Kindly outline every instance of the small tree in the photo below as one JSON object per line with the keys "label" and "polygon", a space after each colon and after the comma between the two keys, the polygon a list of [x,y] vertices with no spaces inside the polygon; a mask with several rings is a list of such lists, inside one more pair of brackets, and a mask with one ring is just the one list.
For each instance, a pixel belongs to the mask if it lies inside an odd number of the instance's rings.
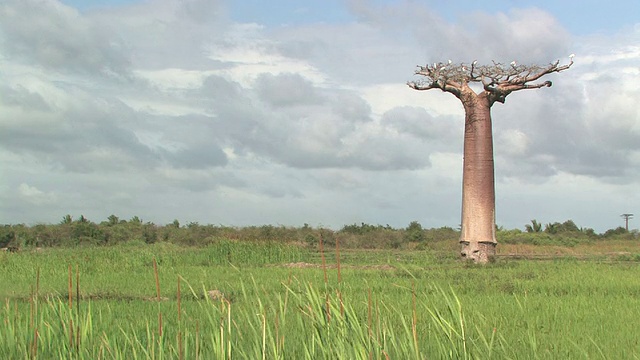
{"label": "small tree", "polygon": [[531,221],[531,225],[527,224],[525,226],[526,231],[529,233],[537,233],[542,231],[542,224],[538,222],[534,219],[532,220]]}
{"label": "small tree", "polygon": [[107,219],[108,219],[108,225],[111,226],[117,225],[119,222],[119,218],[115,215],[111,214]]}
{"label": "small tree", "polygon": [[[494,165],[491,116],[490,110],[495,102],[503,103],[508,95],[515,91],[526,89],[534,89],[552,86],[551,81],[538,82],[543,76],[568,69],[573,63],[573,53],[568,65],[560,65],[558,61],[545,66],[535,65],[519,65],[514,62],[508,65],[494,62],[490,65],[478,66],[476,61],[470,64],[453,64],[450,59],[447,63],[436,63],[418,67],[415,74],[423,77],[422,81],[408,82],[408,86],[416,90],[425,90],[438,89],[453,94],[462,102],[465,112],[462,206],[462,217],[460,242],[462,246],[461,256],[481,263],[487,262],[494,255],[497,243],[495,235],[495,196]],[[480,84],[478,93],[469,86],[474,83]]]}
{"label": "small tree", "polygon": [[412,221],[405,230],[405,240],[411,242],[423,242],[426,238],[424,231],[421,224],[417,221]]}

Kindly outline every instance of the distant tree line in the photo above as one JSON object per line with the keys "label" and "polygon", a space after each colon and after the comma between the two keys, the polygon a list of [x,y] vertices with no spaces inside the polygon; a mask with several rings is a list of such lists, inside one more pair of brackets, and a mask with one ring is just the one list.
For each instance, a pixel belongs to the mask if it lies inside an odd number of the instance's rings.
{"label": "distant tree line", "polygon": [[638,230],[629,231],[622,227],[618,227],[614,229],[610,229],[601,234],[597,234],[592,228],[586,228],[578,227],[572,220],[568,220],[562,223],[556,222],[543,224],[534,219],[530,223],[525,225],[525,231],[499,229],[497,235],[501,243],[524,243],[536,245],[551,245],[572,246],[582,242],[617,239],[618,240],[631,240],[640,238]]}
{"label": "distant tree line", "polygon": [[[334,247],[338,240],[341,248],[378,249],[428,249],[431,245],[447,241],[454,246],[461,235],[459,230],[450,227],[430,228],[423,228],[419,222],[414,221],[404,228],[394,228],[388,225],[374,225],[363,223],[346,225],[337,231],[305,224],[301,227],[291,227],[270,225],[237,227],[218,225],[203,225],[196,222],[190,222],[183,225],[177,220],[165,225],[158,225],[151,222],[145,222],[136,215],[127,221],[114,215],[99,223],[91,221],[82,215],[75,219],[70,215],[65,215],[58,224],[39,224],[31,226],[20,224],[0,225],[0,247],[5,248],[69,246],[105,246],[132,242],[151,244],[161,242],[166,242],[184,246],[206,246],[221,240],[286,243],[312,247],[317,247],[321,240],[327,246]],[[579,227],[571,220],[545,224],[545,226],[533,219],[530,224],[525,225],[524,230],[507,230],[497,226],[497,240],[502,243],[524,243],[538,245],[557,245],[570,246],[583,242],[615,239],[628,240],[640,238],[637,230],[628,231],[623,227],[608,230],[602,234],[596,234],[593,229]]]}

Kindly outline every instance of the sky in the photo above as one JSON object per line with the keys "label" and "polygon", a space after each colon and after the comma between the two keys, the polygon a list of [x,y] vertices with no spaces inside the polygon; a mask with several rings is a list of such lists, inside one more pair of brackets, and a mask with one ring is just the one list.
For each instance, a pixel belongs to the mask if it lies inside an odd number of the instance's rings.
{"label": "sky", "polygon": [[[564,64],[574,52],[574,64],[569,70],[549,76],[553,87],[512,93],[503,104],[493,105],[497,224],[507,229],[522,228],[533,219],[543,223],[569,220],[598,232],[624,225],[621,213],[640,213],[640,35],[640,2],[532,1],[325,0],[321,1],[261,0],[0,0],[0,223],[58,223],[66,213],[99,222],[114,214],[125,220],[134,216],[157,224],[194,222],[227,226],[272,225],[338,228],[360,222],[401,227],[418,220],[424,227],[460,226],[464,111],[454,96],[435,90],[419,92],[408,87],[417,65],[451,59],[455,62],[545,64],[558,60]],[[629,227],[638,228],[634,218]]]}

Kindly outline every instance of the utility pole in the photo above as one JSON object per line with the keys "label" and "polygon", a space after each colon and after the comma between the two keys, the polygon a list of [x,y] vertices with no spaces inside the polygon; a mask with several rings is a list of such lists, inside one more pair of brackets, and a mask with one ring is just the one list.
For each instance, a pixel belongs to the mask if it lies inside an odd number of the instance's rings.
{"label": "utility pole", "polygon": [[628,224],[630,218],[634,218],[633,217],[634,214],[630,214],[629,213],[625,214],[622,214],[621,217],[623,217],[625,220],[625,228],[627,232],[629,231]]}

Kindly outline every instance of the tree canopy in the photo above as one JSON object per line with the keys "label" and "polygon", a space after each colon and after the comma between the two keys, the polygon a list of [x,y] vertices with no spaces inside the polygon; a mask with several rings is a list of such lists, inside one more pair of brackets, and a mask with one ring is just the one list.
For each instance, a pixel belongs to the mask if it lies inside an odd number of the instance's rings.
{"label": "tree canopy", "polygon": [[476,60],[469,64],[461,63],[456,65],[450,60],[445,63],[441,62],[419,66],[414,74],[424,76],[421,80],[407,82],[408,86],[416,90],[440,89],[461,98],[463,92],[470,90],[469,83],[477,83],[482,84],[483,89],[489,97],[490,103],[498,102],[504,103],[506,96],[515,91],[525,89],[532,89],[553,86],[551,81],[538,82],[544,75],[565,70],[571,67],[573,63],[573,53],[568,64],[561,65],[559,60],[544,66],[538,65],[520,65],[514,61],[507,65],[497,62],[487,65],[478,65]]}

